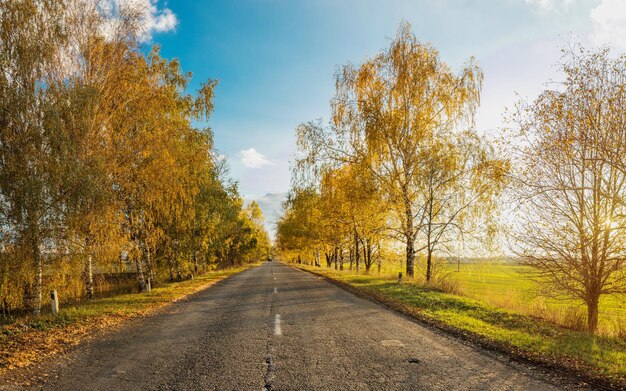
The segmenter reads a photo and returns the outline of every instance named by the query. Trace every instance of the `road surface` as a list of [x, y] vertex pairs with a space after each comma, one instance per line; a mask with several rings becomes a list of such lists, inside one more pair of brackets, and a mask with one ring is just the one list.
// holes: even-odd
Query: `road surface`
[[47, 364], [48, 380], [42, 387], [49, 390], [355, 390], [556, 390], [559, 379], [536, 368], [513, 362], [503, 356], [483, 350], [412, 321], [381, 306], [355, 296], [318, 277], [277, 262], [269, 262], [234, 276], [155, 315], [131, 322], [121, 330], [108, 333]]

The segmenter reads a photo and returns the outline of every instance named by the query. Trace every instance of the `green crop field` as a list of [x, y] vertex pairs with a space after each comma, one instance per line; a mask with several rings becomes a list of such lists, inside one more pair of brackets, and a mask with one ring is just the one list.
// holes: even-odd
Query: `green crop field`
[[[585, 314], [585, 307], [581, 301], [547, 298], [541, 295], [538, 284], [529, 276], [529, 267], [510, 263], [485, 263], [450, 264], [446, 265], [446, 278], [458, 285], [458, 291], [463, 295], [483, 301], [490, 304], [528, 314], [538, 316], [570, 326], [583, 326], [581, 316]], [[600, 331], [612, 335], [626, 332], [626, 296], [605, 295], [601, 300], [600, 307]]]

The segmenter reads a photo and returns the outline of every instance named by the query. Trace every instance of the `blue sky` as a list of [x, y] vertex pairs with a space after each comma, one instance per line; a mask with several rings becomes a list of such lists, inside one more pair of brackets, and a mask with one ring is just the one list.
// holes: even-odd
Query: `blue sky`
[[490, 133], [500, 128], [504, 107], [512, 107], [517, 94], [531, 100], [550, 78], [558, 78], [553, 67], [572, 33], [586, 46], [609, 44], [622, 51], [626, 42], [626, 0], [444, 0], [440, 1], [402, 0], [231, 0], [227, 1], [161, 0], [125, 0], [149, 2], [156, 24], [162, 16], [163, 22], [152, 31], [150, 43], [161, 45], [164, 57], [180, 59], [184, 70], [194, 73], [192, 87], [209, 78], [219, 80], [215, 101], [215, 112], [209, 122], [214, 132], [216, 148], [228, 158], [232, 177], [239, 182], [240, 191], [246, 199], [258, 199], [270, 224], [289, 185], [289, 159], [294, 150], [294, 129], [301, 122], [328, 117], [330, 100], [334, 91], [333, 75], [338, 66], [348, 63], [358, 63], [387, 46], [402, 19], [410, 22], [414, 32], [421, 41], [432, 43], [451, 66], [458, 69], [468, 57], [475, 56], [486, 74], [481, 106], [477, 120], [478, 130]]

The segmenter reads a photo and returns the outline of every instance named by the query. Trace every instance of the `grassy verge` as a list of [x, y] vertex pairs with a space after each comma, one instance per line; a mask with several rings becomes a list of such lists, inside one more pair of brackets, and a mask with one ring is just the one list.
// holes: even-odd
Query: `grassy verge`
[[522, 358], [567, 371], [615, 388], [626, 388], [626, 340], [614, 337], [594, 336], [587, 333], [568, 329], [533, 317], [502, 309], [477, 300], [426, 288], [410, 281], [405, 281], [402, 285], [398, 285], [396, 280], [388, 277], [362, 275], [303, 265], [296, 265], [301, 268], [321, 275], [351, 290], [371, 298], [412, 317], [452, 333], [474, 341], [486, 347], [506, 352]]
[[202, 290], [234, 274], [253, 266], [253, 264], [237, 268], [209, 272], [191, 280], [169, 283], [148, 293], [134, 294], [127, 294], [66, 307], [61, 304], [61, 311], [57, 317], [50, 314], [34, 317], [20, 318], [11, 323], [0, 326], [0, 376], [11, 369], [25, 367], [62, 352], [97, 334], [101, 330], [107, 330], [120, 324], [126, 320], [149, 314], [171, 303]]

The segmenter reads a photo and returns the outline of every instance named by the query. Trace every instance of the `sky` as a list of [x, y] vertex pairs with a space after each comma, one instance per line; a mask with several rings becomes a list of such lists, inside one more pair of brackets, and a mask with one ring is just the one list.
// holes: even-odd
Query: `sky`
[[330, 110], [329, 102], [334, 93], [334, 74], [338, 67], [348, 63], [357, 64], [388, 46], [402, 21], [408, 21], [420, 41], [429, 42], [440, 51], [440, 57], [454, 69], [459, 69], [469, 57], [474, 56], [484, 71], [484, 85], [476, 125], [478, 131], [495, 135], [504, 124], [503, 115], [518, 99], [533, 100], [549, 81], [560, 79], [556, 65], [563, 49], [575, 40], [587, 47], [610, 45], [615, 53], [626, 51], [626, 0], [268, 0], [108, 0], [115, 4], [126, 1], [146, 4], [146, 45], [158, 44], [165, 58], [179, 58], [184, 70], [193, 73], [191, 89], [208, 79], [218, 79], [215, 100], [215, 111], [208, 123], [214, 132], [216, 149], [228, 159], [232, 178], [239, 182], [239, 191], [247, 201], [257, 200], [266, 217], [266, 225], [271, 231], [290, 183], [289, 160], [295, 149], [294, 131], [298, 124], [320, 118], [327, 122]]

